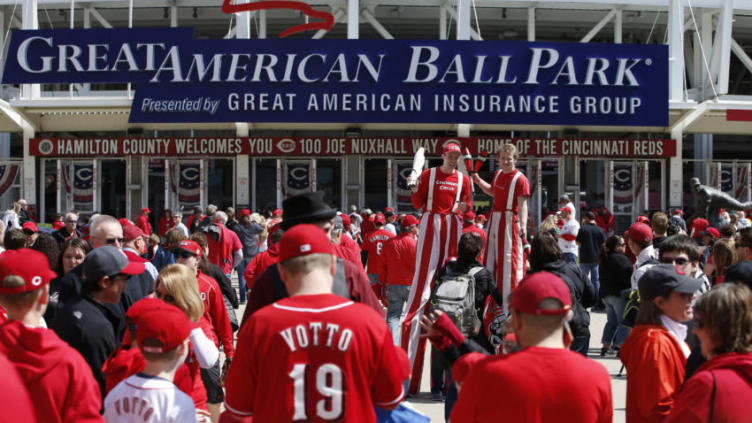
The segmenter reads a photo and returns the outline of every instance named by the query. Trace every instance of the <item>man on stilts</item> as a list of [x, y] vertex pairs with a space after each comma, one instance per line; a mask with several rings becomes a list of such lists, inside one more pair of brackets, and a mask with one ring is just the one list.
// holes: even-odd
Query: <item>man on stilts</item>
[[461, 154], [460, 144], [455, 141], [450, 141], [443, 146], [442, 155], [443, 163], [440, 167], [436, 167], [423, 171], [418, 180], [418, 185], [412, 188], [412, 201], [415, 208], [423, 212], [420, 222], [415, 271], [406, 307], [406, 313], [402, 322], [402, 332], [401, 345], [408, 353], [412, 370], [409, 389], [409, 393], [414, 394], [419, 390], [425, 347], [425, 338], [419, 338], [419, 323], [430, 298], [433, 281], [437, 272], [450, 257], [455, 257], [462, 228], [462, 214], [466, 211], [472, 209], [472, 200], [470, 179], [466, 174], [460, 173], [457, 169]]
[[494, 198], [492, 214], [487, 227], [487, 242], [485, 247], [484, 264], [494, 277], [504, 302], [501, 306], [504, 314], [508, 314], [507, 296], [516, 288], [518, 283], [524, 276], [526, 272], [526, 266], [523, 256], [523, 246], [526, 242], [526, 234], [528, 211], [528, 200], [530, 196], [530, 184], [525, 175], [516, 168], [518, 153], [516, 147], [512, 144], [505, 144], [497, 155], [501, 169], [496, 172], [492, 180], [492, 185], [483, 180], [476, 172], [473, 177], [475, 183], [487, 194]]

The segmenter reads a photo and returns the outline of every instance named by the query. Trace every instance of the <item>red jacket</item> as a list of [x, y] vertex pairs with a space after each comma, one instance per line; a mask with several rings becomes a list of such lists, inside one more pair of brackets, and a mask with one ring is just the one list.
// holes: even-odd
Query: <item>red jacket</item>
[[172, 221], [173, 220], [163, 217], [161, 217], [158, 223], [158, 235], [165, 238], [167, 230], [171, 229], [172, 225], [171, 223]]
[[[361, 224], [361, 235], [363, 240], [365, 240], [368, 235], [373, 231], [375, 230], [374, 225], [372, 218], [364, 215], [362, 215], [363, 219], [362, 223]], [[366, 250], [365, 244], [361, 247]]]
[[[686, 381], [680, 392], [670, 415], [663, 423], [685, 423], [716, 422], [737, 423], [748, 422], [752, 416], [752, 354], [727, 353], [715, 357], [704, 363], [692, 377]], [[711, 411], [711, 399], [714, 388], [715, 394]]]
[[[223, 225], [217, 224], [221, 229], [221, 236], [219, 241], [215, 241], [211, 236], [207, 236], [209, 250], [208, 257], [209, 261], [220, 267], [226, 275], [232, 273], [233, 263], [233, 252], [243, 248], [233, 231], [229, 230]], [[237, 238], [237, 244], [235, 241]]]
[[379, 272], [380, 278], [380, 282], [387, 285], [411, 285], [415, 271], [415, 260], [417, 252], [417, 240], [409, 233], [403, 232], [396, 237], [391, 239], [385, 243], [382, 249], [381, 260], [381, 267]]
[[248, 290], [252, 290], [256, 279], [259, 276], [271, 265], [277, 263], [279, 260], [279, 242], [268, 247], [267, 250], [256, 255], [247, 266], [244, 273], [245, 282]]
[[207, 337], [214, 340], [218, 348], [220, 339], [226, 356], [231, 359], [234, 354], [233, 345], [233, 334], [228, 314], [219, 285], [213, 278], [204, 274], [199, 270], [197, 277], [200, 296], [205, 305], [204, 316], [211, 324], [214, 333], [206, 333]]
[[350, 258], [349, 260], [355, 262], [353, 263], [357, 265], [363, 270], [364, 270], [360, 254], [361, 248], [345, 231], [340, 238], [340, 245], [344, 248], [348, 250], [347, 254]]
[[[14, 366], [33, 400], [38, 422], [105, 422], [99, 413], [102, 403], [99, 387], [88, 364], [79, 353], [62, 340], [51, 330], [40, 328], [29, 328], [19, 321], [10, 321], [0, 326], [0, 351]], [[3, 407], [13, 407], [13, 404], [7, 404]]]
[[152, 233], [152, 229], [147, 214], [141, 214], [138, 219], [136, 225], [139, 228], [148, 236]]
[[686, 358], [678, 341], [669, 331], [662, 326], [650, 325], [637, 325], [633, 329], [620, 350], [620, 357], [627, 371], [627, 383], [626, 416], [628, 422], [661, 423], [671, 411], [685, 377]]

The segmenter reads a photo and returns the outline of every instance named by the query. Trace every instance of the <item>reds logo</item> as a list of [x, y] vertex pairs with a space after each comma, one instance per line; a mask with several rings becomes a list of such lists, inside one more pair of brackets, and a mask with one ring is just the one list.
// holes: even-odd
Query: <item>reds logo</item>
[[284, 153], [289, 154], [287, 153], [291, 153], [295, 150], [296, 144], [295, 146], [295, 141], [289, 138], [284, 138], [277, 142], [277, 148]]
[[280, 34], [280, 38], [284, 38], [288, 35], [298, 32], [302, 32], [311, 29], [319, 29], [328, 31], [332, 28], [335, 22], [334, 16], [331, 13], [314, 10], [309, 4], [299, 1], [261, 1], [252, 3], [238, 4], [231, 4], [232, 0], [223, 0], [222, 11], [227, 14], [249, 11], [272, 9], [288, 9], [297, 10], [313, 18], [321, 19], [324, 21], [315, 21], [294, 26], [285, 30]]

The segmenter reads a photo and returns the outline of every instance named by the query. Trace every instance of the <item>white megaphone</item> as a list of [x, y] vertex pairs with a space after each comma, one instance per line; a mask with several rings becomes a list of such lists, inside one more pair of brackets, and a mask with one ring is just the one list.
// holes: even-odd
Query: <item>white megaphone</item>
[[424, 148], [420, 147], [416, 152], [414, 156], [413, 162], [412, 169], [410, 173], [407, 177], [407, 187], [411, 188], [417, 185], [417, 181], [421, 174], [425, 163], [425, 157]]

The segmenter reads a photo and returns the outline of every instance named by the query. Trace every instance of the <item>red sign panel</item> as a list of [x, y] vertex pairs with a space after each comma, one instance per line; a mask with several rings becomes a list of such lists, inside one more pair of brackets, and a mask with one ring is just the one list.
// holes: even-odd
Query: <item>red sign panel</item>
[[726, 116], [727, 121], [752, 121], [752, 110], [737, 110], [727, 109], [727, 118]]
[[205, 137], [201, 138], [100, 138], [82, 139], [60, 138], [30, 139], [30, 152], [31, 156], [56, 157], [140, 156], [230, 156], [239, 155], [262, 156], [331, 156], [358, 155], [391, 157], [396, 156], [412, 156], [418, 148], [423, 147], [427, 156], [439, 156], [443, 145], [453, 139], [469, 149], [472, 155], [477, 155], [480, 151], [497, 152], [503, 144], [512, 143], [516, 145], [522, 157], [553, 157], [564, 156], [626, 158], [649, 158], [672, 157], [676, 155], [676, 141], [671, 139], [570, 139], [478, 137], [466, 138], [428, 137], [424, 138], [398, 137], [369, 137], [357, 138], [335, 137], [251, 137], [247, 138], [231, 137]]

